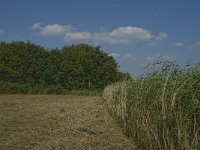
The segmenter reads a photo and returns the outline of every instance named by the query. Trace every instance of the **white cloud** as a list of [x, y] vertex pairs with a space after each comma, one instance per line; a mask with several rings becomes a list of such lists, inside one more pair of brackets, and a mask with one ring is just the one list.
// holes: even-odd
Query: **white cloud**
[[176, 42], [174, 45], [174, 47], [179, 48], [184, 46], [185, 45], [181, 42]]
[[119, 39], [126, 39], [131, 41], [132, 40], [148, 40], [152, 38], [152, 36], [150, 32], [146, 30], [141, 28], [128, 26], [129, 27], [120, 27], [110, 33], [110, 35], [112, 38]]
[[189, 48], [200, 48], [200, 40], [199, 42], [192, 44], [194, 45], [189, 46]]
[[126, 27], [120, 27], [110, 32], [104, 32], [94, 33], [93, 35], [93, 39], [99, 42], [105, 42], [113, 44], [121, 44], [126, 45], [141, 41], [150, 42], [157, 42], [162, 40], [166, 38], [167, 36], [167, 34], [163, 32], [159, 33], [157, 36], [152, 34], [148, 31], [144, 29], [137, 27], [128, 26]]
[[129, 26], [125, 27], [120, 27], [110, 32], [106, 32], [106, 31], [101, 29], [99, 32], [93, 32], [95, 33], [84, 31], [77, 31], [73, 26], [69, 25], [62, 25], [56, 24], [48, 25], [44, 25], [41, 23], [35, 23], [32, 25], [32, 29], [38, 31], [40, 35], [45, 36], [49, 36], [64, 35], [64, 39], [66, 40], [75, 41], [86, 41], [98, 43], [104, 43], [119, 44], [124, 45], [133, 44], [136, 42], [152, 42], [156, 43], [166, 38], [167, 34], [163, 32], [161, 32], [157, 35], [152, 34], [151, 32], [145, 29], [138, 27]]
[[56, 24], [48, 25], [44, 26], [46, 25], [42, 25], [42, 23], [35, 23], [32, 25], [32, 29], [34, 30], [38, 30], [39, 34], [43, 36], [52, 36], [63, 35], [67, 32], [72, 31], [74, 28], [70, 25], [62, 25]]
[[2, 29], [0, 29], [0, 35], [4, 33], [6, 32]]
[[110, 53], [109, 56], [111, 56], [115, 58], [119, 57], [119, 54], [115, 53]]

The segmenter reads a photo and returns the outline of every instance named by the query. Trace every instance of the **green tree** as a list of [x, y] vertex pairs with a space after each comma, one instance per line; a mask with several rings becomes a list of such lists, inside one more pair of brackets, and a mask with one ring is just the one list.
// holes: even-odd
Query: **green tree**
[[26, 84], [35, 86], [36, 85], [42, 85], [37, 87], [43, 87], [43, 85], [49, 87], [54, 87], [58, 86], [69, 90], [94, 89], [103, 89], [107, 85], [111, 83], [115, 82], [124, 78], [128, 78], [131, 76], [128, 74], [122, 73], [118, 71], [118, 67], [116, 62], [114, 58], [109, 56], [99, 47], [95, 47], [85, 44], [81, 44], [66, 46], [60, 49], [59, 48], [48, 50], [38, 45], [33, 44], [29, 42], [17, 41], [8, 43], [2, 42], [0, 44], [0, 80], [5, 82]]
[[25, 43], [26, 42], [20, 42], [2, 43], [0, 45], [0, 63], [1, 69], [0, 67], [1, 80], [3, 80], [13, 82], [25, 82], [34, 83], [43, 82], [43, 74], [44, 64], [43, 60], [46, 56], [46, 52], [44, 48], [35, 45], [29, 42]]

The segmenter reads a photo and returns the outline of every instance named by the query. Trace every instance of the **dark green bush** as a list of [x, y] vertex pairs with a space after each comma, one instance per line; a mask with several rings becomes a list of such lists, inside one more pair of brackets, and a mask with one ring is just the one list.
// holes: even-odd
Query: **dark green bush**
[[19, 93], [24, 94], [29, 93], [31, 90], [31, 86], [27, 84], [17, 83], [13, 83], [0, 81], [0, 94], [15, 94]]
[[59, 85], [54, 85], [56, 86], [48, 86], [46, 90], [45, 89], [45, 94], [54, 94], [58, 95], [63, 93], [63, 87]]

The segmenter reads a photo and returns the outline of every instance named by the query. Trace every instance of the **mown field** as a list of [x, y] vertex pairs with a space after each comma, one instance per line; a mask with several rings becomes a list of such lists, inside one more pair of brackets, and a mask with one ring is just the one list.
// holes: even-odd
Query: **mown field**
[[133, 142], [127, 139], [123, 134], [120, 128], [115, 123], [107, 112], [104, 103], [100, 97], [76, 96], [63, 96], [41, 95], [0, 95], [0, 150], [11, 150], [20, 149], [18, 150], [29, 149], [39, 150], [48, 149], [61, 149], [65, 150], [68, 149], [72, 150], [93, 149], [134, 149]]

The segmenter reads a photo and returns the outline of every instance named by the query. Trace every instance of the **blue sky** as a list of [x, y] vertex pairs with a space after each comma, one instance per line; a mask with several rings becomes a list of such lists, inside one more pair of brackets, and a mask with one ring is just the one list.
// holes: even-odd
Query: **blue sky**
[[19, 40], [30, 41], [36, 44], [39, 44], [49, 49], [79, 43], [87, 43], [94, 46], [101, 45], [102, 49], [110, 55], [114, 57], [118, 63], [121, 71], [129, 72], [134, 75], [144, 72], [144, 66], [155, 57], [162, 56], [173, 59], [179, 63], [183, 63], [190, 60], [195, 61], [200, 60], [200, 0], [16, 0], [0, 0], [0, 41], [8, 41]]

